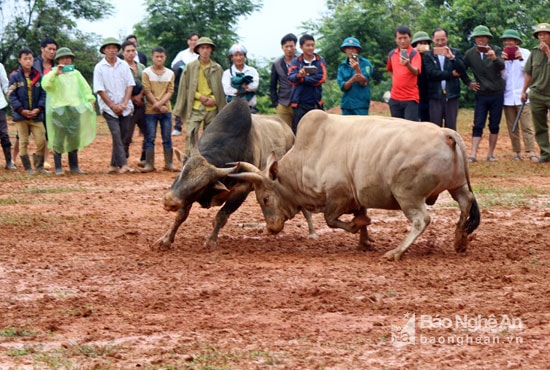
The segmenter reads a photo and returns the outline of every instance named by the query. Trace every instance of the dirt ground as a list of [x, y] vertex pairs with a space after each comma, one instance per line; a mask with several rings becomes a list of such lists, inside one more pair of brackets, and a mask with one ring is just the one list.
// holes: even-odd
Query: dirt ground
[[[81, 165], [87, 175], [32, 176], [0, 170], [0, 369], [384, 369], [504, 369], [547, 369], [550, 365], [550, 208], [550, 166], [524, 162], [512, 164], [528, 169], [515, 176], [484, 175], [482, 170], [473, 171], [472, 183], [485, 182], [504, 189], [517, 188], [532, 192], [527, 201], [515, 207], [498, 205], [482, 207], [482, 223], [471, 237], [469, 251], [458, 256], [452, 248], [454, 226], [458, 219], [458, 206], [445, 194], [431, 209], [432, 223], [399, 262], [384, 262], [380, 257], [403, 239], [411, 226], [400, 212], [369, 209], [375, 251], [361, 252], [356, 249], [358, 236], [328, 228], [321, 215], [313, 215], [319, 240], [307, 239], [307, 227], [301, 215], [288, 222], [283, 232], [276, 236], [266, 235], [261, 212], [252, 194], [221, 231], [218, 248], [206, 248], [203, 243], [211, 231], [213, 217], [218, 209], [202, 209], [195, 204], [188, 219], [181, 227], [171, 250], [155, 251], [149, 248], [168, 228], [176, 215], [163, 210], [162, 198], [176, 174], [158, 170], [149, 174], [106, 175], [111, 140], [102, 122], [95, 142], [80, 153]], [[136, 133], [130, 164], [135, 164], [141, 140]], [[477, 194], [481, 204], [491, 204], [490, 194]], [[157, 138], [157, 167], [161, 167], [162, 149]], [[184, 137], [175, 137], [175, 146], [183, 148]], [[502, 138], [499, 148], [510, 144], [508, 138]]]

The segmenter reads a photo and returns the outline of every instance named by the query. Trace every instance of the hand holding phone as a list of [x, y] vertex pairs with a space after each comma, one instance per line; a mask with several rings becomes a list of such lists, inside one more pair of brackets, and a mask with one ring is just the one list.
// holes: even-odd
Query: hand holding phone
[[490, 46], [486, 45], [476, 45], [476, 48], [478, 52], [482, 53], [486, 53], [490, 50], [491, 50]]
[[507, 60], [511, 61], [516, 59], [516, 53], [518, 49], [518, 47], [507, 47], [503, 50], [506, 54], [506, 60]]
[[433, 50], [434, 55], [446, 55], [447, 53], [447, 51], [445, 47], [434, 47]]
[[304, 71], [305, 71], [307, 75], [311, 75], [317, 73], [317, 69], [318, 70], [316, 66], [304, 66]]
[[65, 72], [63, 73], [74, 71], [74, 69], [75, 69], [73, 64], [68, 64], [70, 65], [65, 65], [61, 68], [62, 72]]

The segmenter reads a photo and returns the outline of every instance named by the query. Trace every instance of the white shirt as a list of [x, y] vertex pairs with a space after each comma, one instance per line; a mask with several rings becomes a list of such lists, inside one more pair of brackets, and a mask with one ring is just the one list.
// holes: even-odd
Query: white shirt
[[0, 109], [4, 109], [8, 105], [7, 101], [5, 97], [5, 94], [7, 94], [9, 83], [6, 72], [4, 67], [0, 62], [0, 85], [2, 92], [0, 92]]
[[[244, 73], [245, 75], [249, 75], [253, 77], [253, 81], [248, 87], [246, 91], [253, 92], [257, 90], [259, 85], [259, 75], [256, 69], [245, 64], [242, 71], [240, 71], [233, 65], [228, 69], [223, 72], [222, 79], [222, 84], [225, 95], [230, 96], [236, 96], [239, 91], [231, 86], [231, 77], [235, 76], [237, 72]], [[257, 102], [255, 94], [247, 104], [251, 107], [255, 107]]]
[[[120, 60], [117, 56], [114, 67], [108, 63], [105, 58], [95, 65], [93, 76], [93, 90], [96, 94], [100, 91], [104, 91], [108, 96], [111, 101], [115, 104], [120, 104], [124, 99], [126, 93], [126, 89], [130, 86], [135, 86], [134, 79], [130, 68], [126, 61]], [[118, 117], [112, 110], [101, 98], [98, 93], [97, 99], [100, 110], [114, 117]], [[130, 98], [122, 114], [123, 116], [127, 116], [132, 113], [134, 108]]]
[[525, 73], [523, 71], [524, 66], [530, 54], [529, 50], [522, 48], [518, 48], [522, 54], [523, 60], [521, 61], [517, 59], [513, 60], [504, 60], [505, 68], [502, 72], [502, 76], [506, 84], [504, 94], [504, 106], [518, 106], [522, 104], [521, 100], [521, 96], [525, 77]]
[[195, 60], [199, 57], [199, 54], [197, 54], [190, 50], [190, 48], [187, 48], [187, 49], [180, 51], [176, 56], [171, 63], [171, 68], [173, 68], [175, 64], [179, 61], [183, 61], [186, 65]]

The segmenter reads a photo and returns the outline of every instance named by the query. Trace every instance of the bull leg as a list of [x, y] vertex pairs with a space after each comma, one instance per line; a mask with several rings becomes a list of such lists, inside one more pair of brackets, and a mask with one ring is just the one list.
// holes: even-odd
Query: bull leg
[[230, 215], [236, 211], [242, 204], [246, 199], [251, 190], [251, 185], [247, 184], [243, 185], [239, 185], [233, 188], [227, 200], [224, 205], [217, 213], [214, 221], [214, 225], [213, 230], [211, 234], [205, 242], [205, 246], [213, 248], [218, 246], [218, 235], [220, 230], [226, 223]]
[[316, 234], [312, 219], [311, 213], [308, 211], [304, 209], [302, 209], [302, 213], [306, 219], [308, 226], [308, 238], [313, 239], [318, 239], [318, 235]]
[[[454, 248], [457, 253], [461, 253], [466, 251], [468, 246], [468, 232], [466, 226], [467, 218], [471, 211], [475, 199], [473, 194], [469, 191], [468, 187], [465, 185], [459, 188], [449, 191], [453, 199], [459, 204], [460, 212], [460, 216], [456, 226], [455, 233]], [[477, 217], [479, 217], [479, 213], [477, 213]]]
[[151, 246], [151, 249], [160, 248], [168, 249], [174, 241], [176, 232], [180, 226], [187, 218], [192, 205], [192, 204], [187, 204], [180, 208], [176, 214], [176, 218], [171, 226], [167, 232]]
[[389, 260], [398, 260], [401, 256], [424, 230], [430, 224], [430, 216], [424, 204], [423, 198], [421, 204], [409, 204], [405, 201], [399, 203], [404, 212], [405, 216], [412, 222], [412, 229], [406, 237], [397, 248], [389, 251], [383, 255], [383, 258]]
[[370, 223], [370, 218], [367, 216], [365, 208], [362, 208], [358, 211], [353, 211], [354, 217], [351, 223], [357, 224], [361, 223], [362, 225], [359, 230], [360, 232], [360, 236], [359, 240], [358, 249], [363, 251], [372, 250], [372, 246], [370, 243], [371, 239], [369, 239], [367, 227]]

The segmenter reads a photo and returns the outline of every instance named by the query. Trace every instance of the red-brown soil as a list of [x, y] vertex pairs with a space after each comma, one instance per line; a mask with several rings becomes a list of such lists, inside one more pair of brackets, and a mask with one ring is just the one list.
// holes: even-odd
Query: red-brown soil
[[[472, 182], [533, 191], [533, 195], [516, 207], [499, 205], [482, 207], [482, 225], [472, 234], [468, 253], [459, 256], [452, 248], [454, 226], [458, 219], [458, 206], [445, 194], [431, 209], [432, 223], [399, 262], [384, 262], [380, 257], [403, 239], [411, 226], [400, 212], [369, 210], [372, 223], [369, 228], [376, 250], [364, 253], [356, 250], [358, 236], [328, 228], [320, 214], [314, 215], [319, 240], [307, 239], [307, 227], [301, 215], [288, 222], [283, 232], [276, 236], [266, 235], [264, 219], [252, 193], [221, 231], [218, 248], [206, 248], [203, 243], [210, 232], [216, 209], [193, 208], [189, 219], [181, 226], [171, 250], [150, 250], [150, 246], [165, 233], [175, 215], [164, 211], [161, 200], [176, 174], [158, 170], [150, 174], [106, 175], [110, 153], [110, 136], [100, 122], [100, 136], [79, 155], [86, 175], [32, 176], [0, 170], [0, 369], [261, 369], [439, 369], [443, 368], [500, 369], [547, 369], [550, 365], [550, 270], [549, 166], [509, 160], [502, 154], [501, 160], [523, 168], [517, 175], [485, 176], [480, 168], [473, 169]], [[409, 333], [397, 331], [415, 314], [415, 344], [400, 335], [401, 343], [392, 341], [392, 334]], [[141, 140], [136, 134], [130, 164], [135, 164]], [[427, 328], [428, 317], [445, 324], [445, 328]], [[157, 138], [157, 167], [162, 167], [162, 149]], [[457, 316], [473, 324], [466, 328], [456, 325]], [[176, 136], [174, 145], [183, 148], [184, 138]], [[505, 136], [501, 139], [503, 154], [510, 142]], [[500, 325], [508, 317], [517, 327]], [[386, 106], [379, 102], [373, 113]]]

